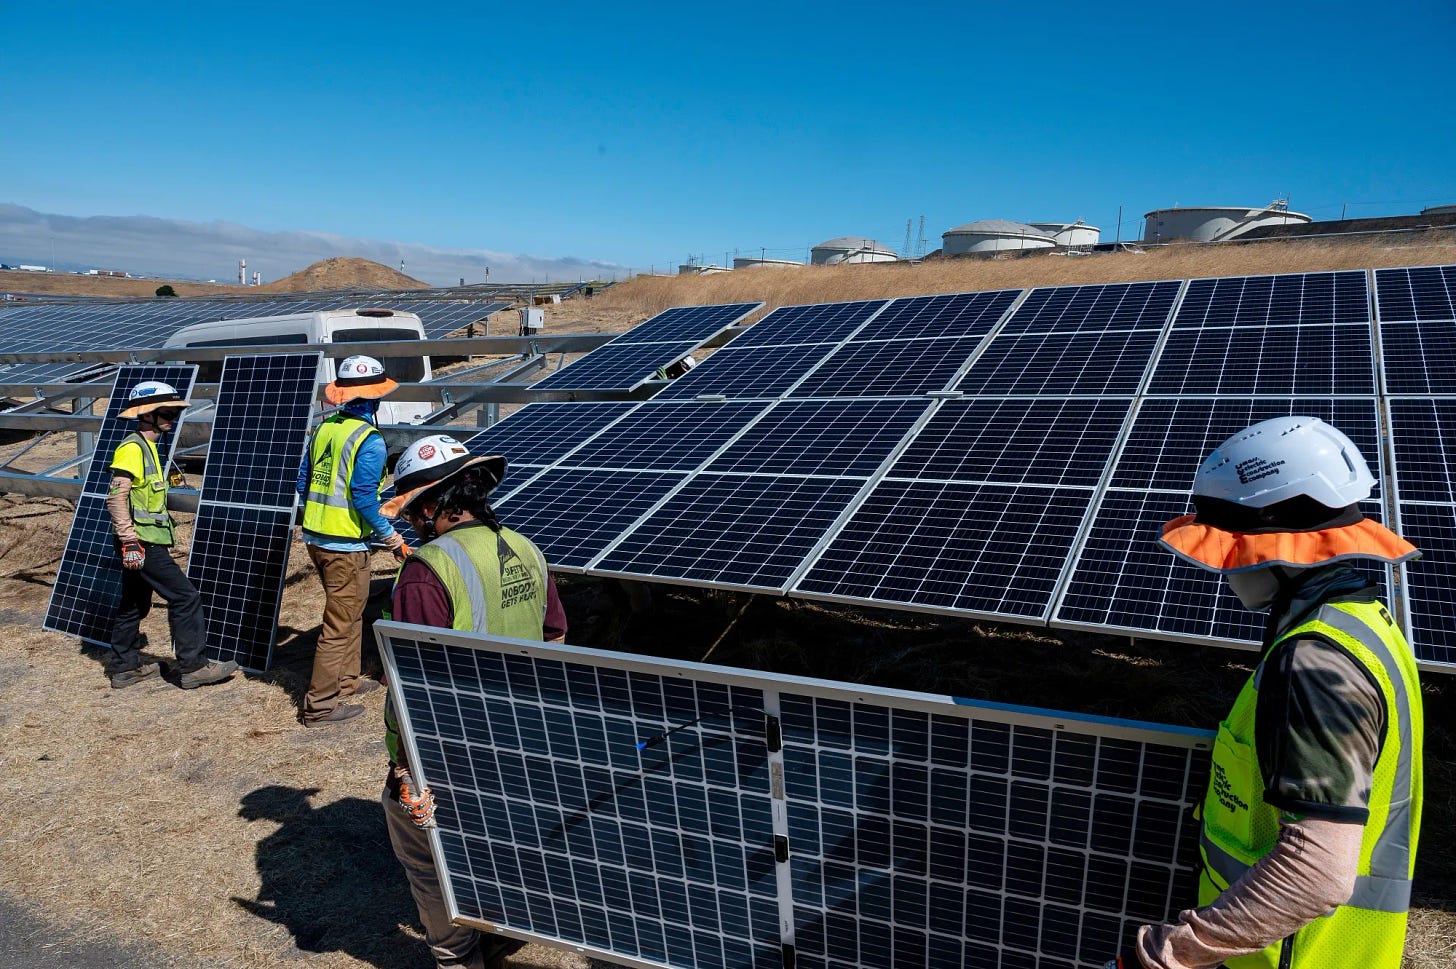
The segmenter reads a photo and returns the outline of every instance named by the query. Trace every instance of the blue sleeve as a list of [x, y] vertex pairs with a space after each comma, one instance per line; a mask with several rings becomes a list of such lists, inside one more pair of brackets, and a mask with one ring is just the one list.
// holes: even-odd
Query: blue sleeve
[[361, 445], [355, 459], [350, 486], [351, 501], [354, 507], [373, 530], [376, 536], [381, 539], [388, 538], [395, 530], [391, 523], [380, 513], [379, 485], [383, 478], [387, 454], [386, 447], [382, 436], [371, 432]]
[[306, 451], [298, 473], [296, 489], [301, 499], [306, 500], [311, 470], [310, 465], [310, 453]]

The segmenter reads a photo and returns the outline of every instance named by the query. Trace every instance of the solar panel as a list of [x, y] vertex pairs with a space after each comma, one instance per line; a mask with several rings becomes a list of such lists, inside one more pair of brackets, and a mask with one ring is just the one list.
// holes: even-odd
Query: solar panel
[[980, 345], [982, 337], [954, 339], [926, 339], [846, 343], [830, 355], [790, 393], [797, 398], [836, 396], [871, 397], [912, 396], [946, 388]]
[[382, 623], [376, 625], [412, 768], [436, 794], [438, 826], [431, 837], [452, 919], [509, 935], [572, 947], [603, 960], [675, 967], [1021, 966], [1054, 969], [1088, 964], [1129, 945], [1139, 923], [1165, 920], [1193, 897], [1197, 830], [1190, 811], [1206, 776], [1209, 733], [776, 675]]
[[1456, 663], [1456, 646], [1451, 633], [1456, 629], [1456, 609], [1451, 600], [1452, 579], [1456, 576], [1456, 466], [1456, 398], [1415, 399], [1393, 398], [1387, 401], [1400, 534], [1422, 551], [1422, 557], [1403, 568], [1407, 632], [1418, 660], [1429, 663]]
[[854, 334], [854, 340], [977, 337], [988, 334], [1019, 295], [1021, 290], [992, 291], [902, 298], [892, 301], [887, 308]]
[[1369, 394], [1374, 392], [1373, 356], [1368, 325], [1255, 327], [1251, 325], [1238, 328], [1174, 329], [1157, 360], [1148, 393], [1161, 394]]
[[797, 596], [859, 602], [896, 603], [908, 608], [1024, 620], [1044, 618], [1093, 494], [1091, 489], [1042, 488], [981, 484], [911, 482], [883, 480], [876, 487], [792, 589]]
[[762, 302], [744, 302], [731, 304], [678, 307], [662, 312], [612, 341], [612, 346], [649, 343], [672, 343], [684, 341], [704, 342], [763, 306]]
[[955, 387], [965, 393], [1017, 395], [1129, 395], [1139, 390], [1159, 336], [1158, 330], [1127, 330], [1097, 332], [997, 334]]
[[733, 340], [730, 346], [736, 349], [811, 343], [840, 343], [888, 304], [883, 300], [859, 301], [780, 307]]
[[652, 378], [656, 370], [689, 355], [702, 341], [689, 340], [676, 343], [652, 343], [619, 345], [614, 342], [593, 350], [583, 357], [532, 385], [534, 389], [545, 391], [595, 389], [629, 391]]
[[584, 567], [687, 476], [682, 473], [572, 469], [559, 468], [549, 470], [492, 504], [502, 523], [531, 538], [541, 549], [552, 569], [570, 571]]
[[638, 407], [637, 402], [550, 402], [532, 403], [516, 411], [464, 442], [473, 455], [505, 455], [510, 465], [546, 466], [551, 464], [614, 421]]
[[[688, 399], [704, 395], [719, 395], [740, 399], [773, 399], [782, 395], [834, 349], [835, 345], [820, 343], [740, 348], [736, 345], [744, 338], [740, 337], [727, 347], [718, 351], [656, 395], [655, 400]], [[763, 323], [750, 328], [750, 333]]]
[[694, 470], [702, 464], [766, 408], [762, 403], [703, 403], [692, 401], [660, 402], [654, 401], [642, 404], [561, 459], [562, 467], [661, 470]]
[[1039, 288], [1031, 291], [1002, 329], [1006, 333], [1043, 332], [1070, 332], [1133, 329], [1162, 329], [1182, 286], [1182, 281], [1170, 280], [1161, 282]]
[[246, 670], [267, 670], [275, 638], [289, 551], [298, 473], [307, 443], [313, 413], [320, 352], [227, 357], [223, 364], [187, 574], [201, 594], [211, 659], [235, 661]]
[[1449, 320], [1456, 319], [1456, 265], [1381, 269], [1375, 271], [1378, 314], [1382, 323]]
[[836, 400], [832, 401], [786, 401], [778, 403], [706, 467], [707, 472], [730, 471], [787, 475], [831, 475], [869, 477], [874, 473], [930, 406], [928, 401], [874, 401]]
[[864, 485], [858, 480], [728, 475], [699, 473], [657, 510], [627, 534], [590, 570], [595, 574], [650, 577], [665, 581], [685, 581], [697, 585], [782, 591], [801, 561], [819, 542]]
[[[83, 480], [82, 491], [52, 591], [43, 628], [72, 635], [101, 644], [109, 644], [112, 623], [121, 595], [121, 565], [110, 520], [104, 506], [109, 487], [111, 456], [124, 438], [136, 429], [136, 421], [119, 419], [128, 394], [140, 382], [156, 380], [170, 384], [185, 397], [190, 394], [197, 370], [195, 366], [144, 365], [119, 368], [100, 428], [95, 436], [95, 450]], [[173, 433], [159, 440], [157, 450], [164, 467], [170, 467], [172, 452], [185, 415]]]
[[1392, 395], [1447, 394], [1456, 393], [1456, 321], [1428, 321], [1419, 323], [1381, 324], [1380, 336], [1385, 392]]
[[1293, 323], [1308, 325], [1364, 323], [1371, 319], [1365, 272], [1357, 271], [1197, 279], [1190, 281], [1174, 322], [1174, 329]]

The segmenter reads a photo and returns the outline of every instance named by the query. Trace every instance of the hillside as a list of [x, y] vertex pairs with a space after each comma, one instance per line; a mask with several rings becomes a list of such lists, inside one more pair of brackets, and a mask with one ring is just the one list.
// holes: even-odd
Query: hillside
[[422, 282], [384, 265], [363, 258], [344, 257], [324, 260], [313, 264], [291, 275], [251, 290], [262, 293], [286, 293], [354, 289], [405, 290], [430, 288], [429, 284]]
[[430, 288], [427, 284], [381, 264], [360, 258], [331, 258], [311, 265], [291, 275], [260, 287], [155, 278], [135, 279], [77, 275], [69, 273], [41, 273], [0, 271], [0, 293], [67, 295], [120, 298], [153, 297], [157, 288], [165, 283], [171, 285], [179, 296], [236, 295], [304, 292], [347, 289], [402, 290]]

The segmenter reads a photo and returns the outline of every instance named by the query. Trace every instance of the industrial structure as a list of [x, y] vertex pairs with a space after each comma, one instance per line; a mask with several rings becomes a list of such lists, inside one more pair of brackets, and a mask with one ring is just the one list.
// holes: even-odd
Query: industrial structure
[[811, 248], [811, 263], [815, 265], [834, 265], [889, 262], [899, 261], [899, 256], [892, 248], [867, 237], [846, 236], [828, 240]]
[[1236, 239], [1268, 226], [1284, 226], [1311, 223], [1313, 217], [1288, 210], [1287, 200], [1277, 200], [1262, 208], [1228, 207], [1177, 207], [1153, 210], [1145, 214], [1144, 242], [1155, 243], [1182, 240], [1198, 242], [1221, 242]]
[[1050, 233], [1033, 225], [1001, 219], [987, 219], [968, 223], [951, 229], [942, 234], [943, 245], [942, 252], [946, 255], [1052, 249], [1058, 244]]

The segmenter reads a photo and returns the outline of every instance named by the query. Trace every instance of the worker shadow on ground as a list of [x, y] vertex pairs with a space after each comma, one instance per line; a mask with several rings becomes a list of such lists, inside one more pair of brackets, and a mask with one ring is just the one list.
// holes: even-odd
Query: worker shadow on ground
[[404, 874], [391, 849], [379, 802], [350, 796], [315, 807], [318, 789], [270, 785], [252, 791], [242, 797], [238, 816], [263, 828], [270, 822], [278, 828], [257, 841], [256, 862], [261, 884], [256, 899], [233, 897], [232, 901], [247, 912], [285, 928], [292, 935], [294, 948], [304, 953], [340, 952], [381, 969], [424, 969], [434, 964], [423, 941], [406, 935], [401, 926], [417, 924], [417, 915]]

